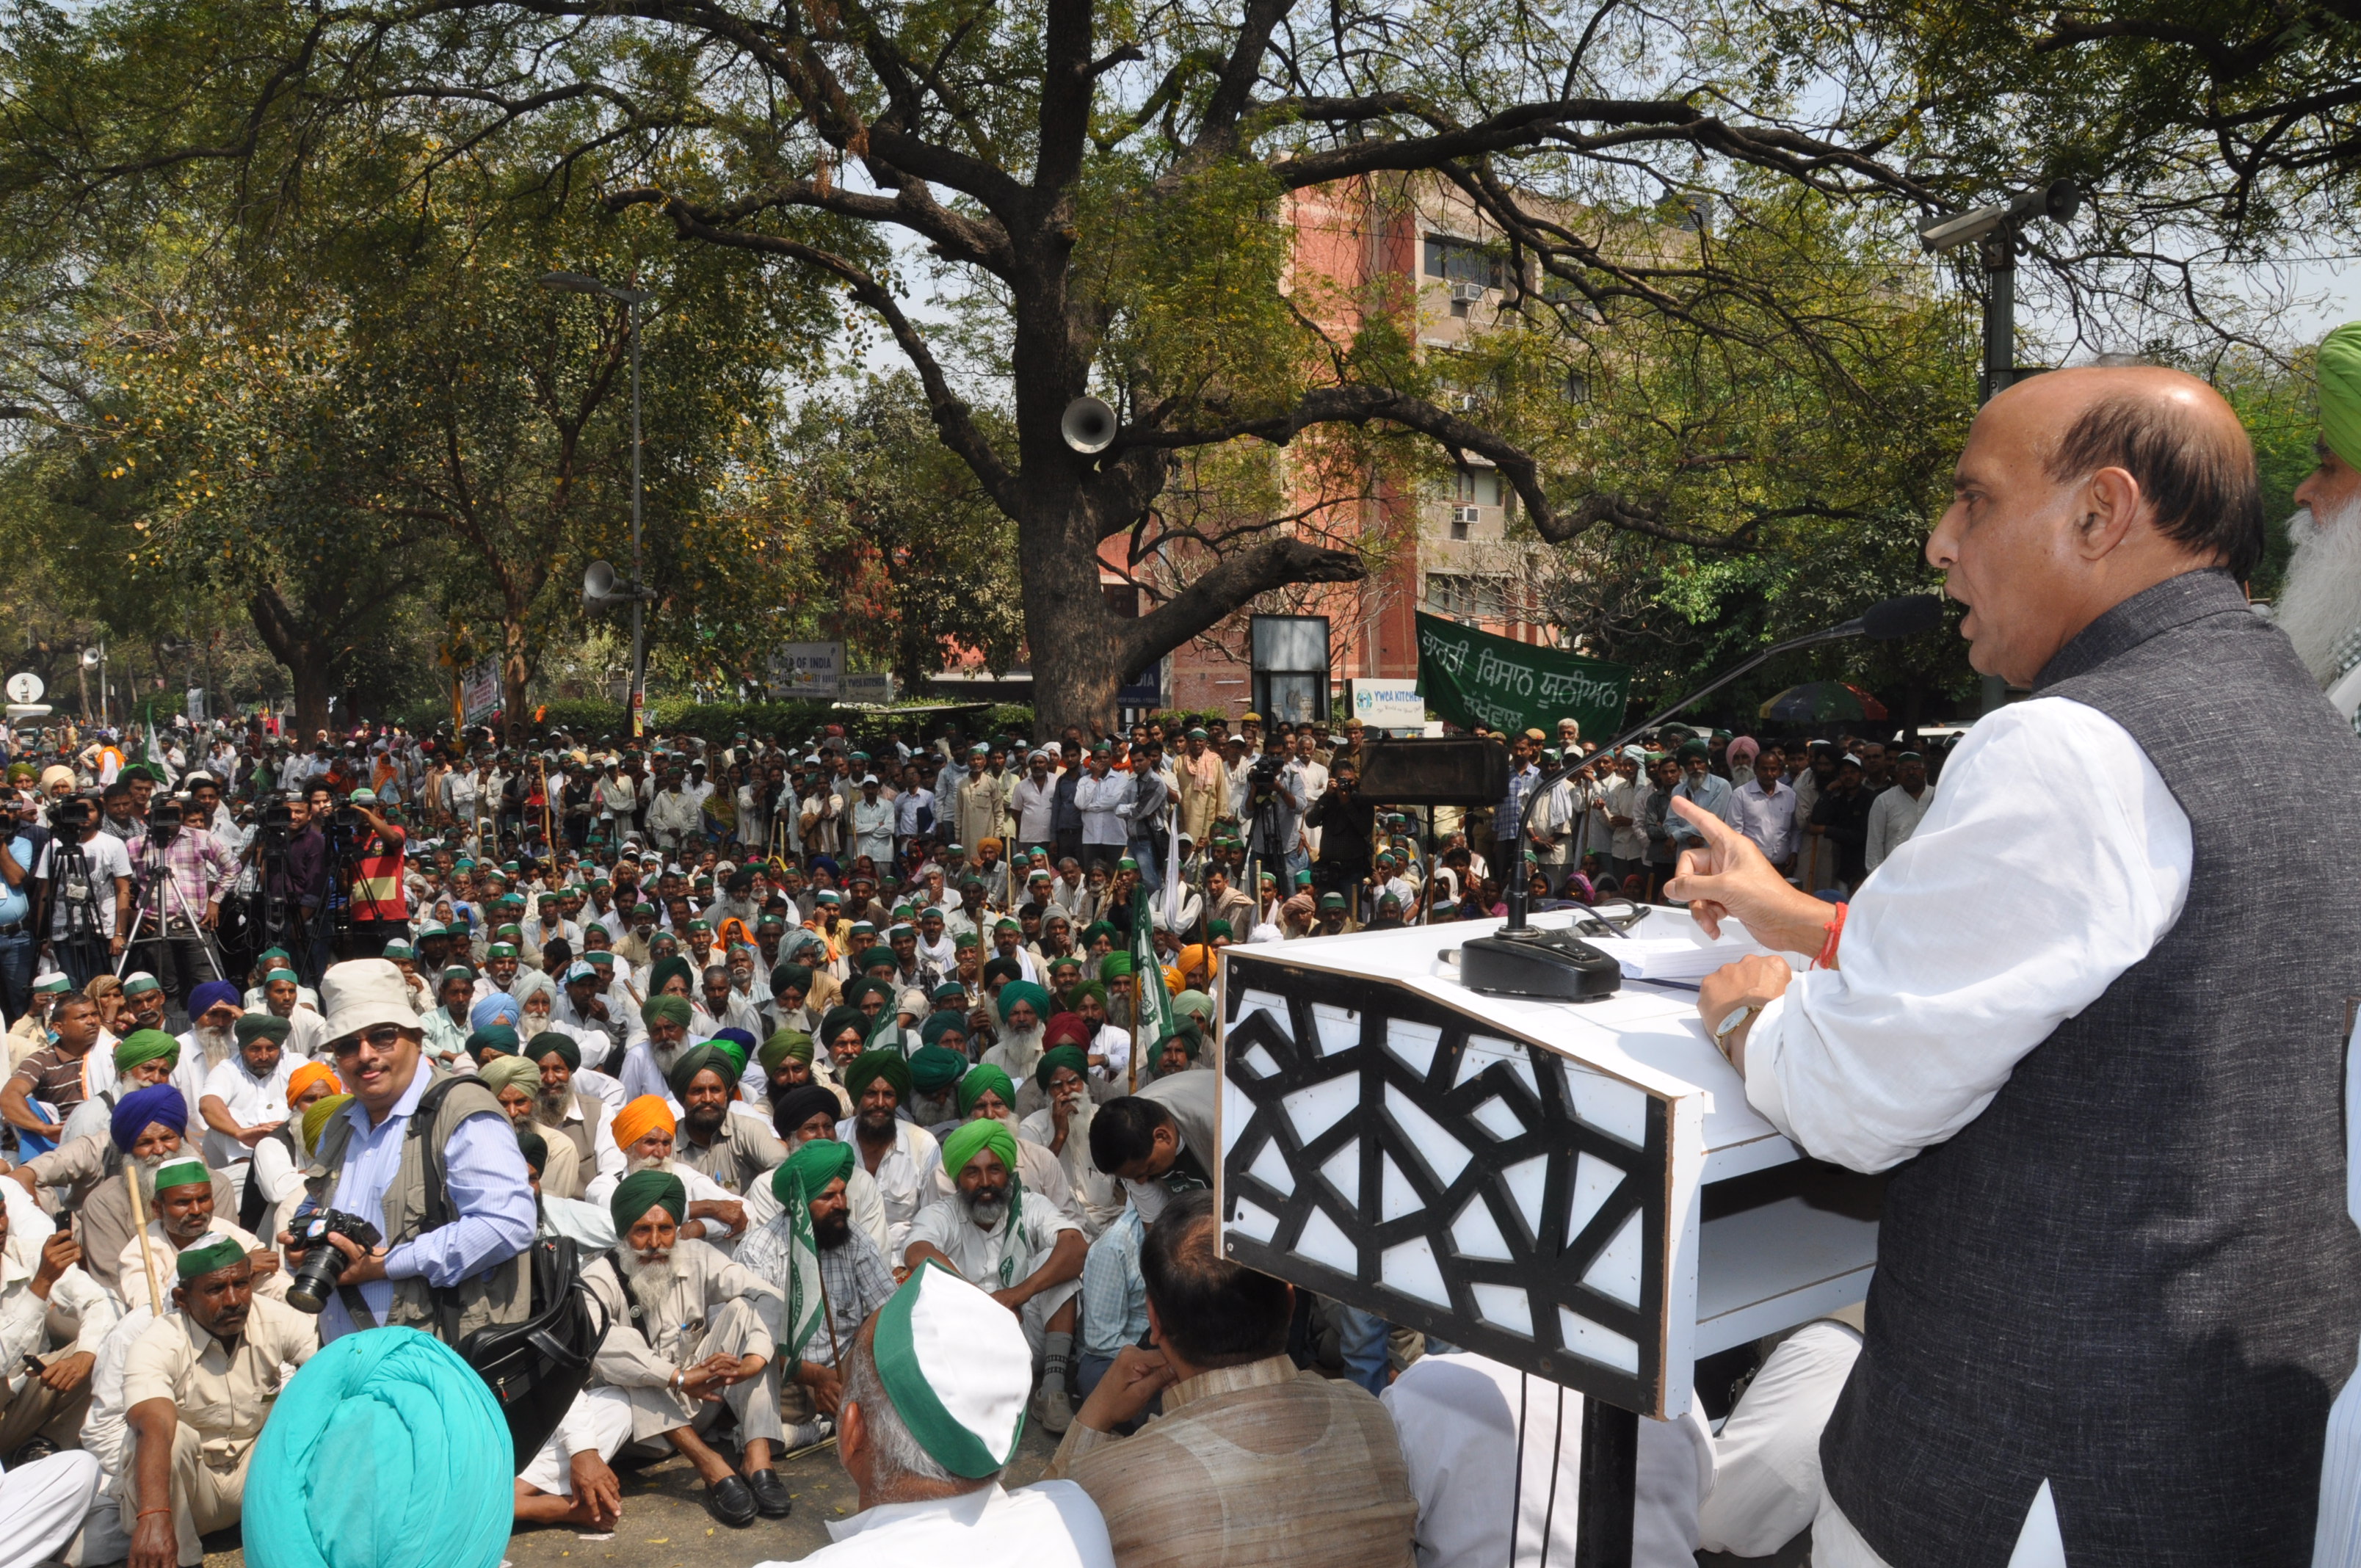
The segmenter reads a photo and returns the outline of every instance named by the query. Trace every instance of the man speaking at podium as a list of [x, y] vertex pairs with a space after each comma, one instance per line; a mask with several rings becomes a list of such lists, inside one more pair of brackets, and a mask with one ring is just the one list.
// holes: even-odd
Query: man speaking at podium
[[1701, 988], [1702, 1018], [1745, 1078], [1749, 1101], [1812, 1155], [1865, 1171], [1892, 1169], [1861, 1353], [1820, 1442], [1827, 1493], [1813, 1527], [1817, 1568], [2290, 1566], [2311, 1562], [2326, 1411], [2353, 1366], [2361, 1322], [2361, 1234], [2346, 1213], [2343, 1100], [2348, 1000], [2361, 992], [2361, 743], [2335, 717], [2283, 634], [2249, 610], [2239, 586], [2264, 547], [2254, 455], [2229, 406], [2198, 379], [2160, 368], [2087, 368], [2045, 374], [1995, 397], [1977, 417], [1927, 554], [1964, 605], [1972, 665], [2035, 694], [1981, 720], [1958, 748], [1923, 824], [1840, 911], [1790, 888], [1748, 842], [1703, 812], [1684, 812], [1707, 837], [1670, 888], [1710, 927], [1731, 916], [1773, 949], [1820, 955], [1809, 974], [1763, 957], [1724, 967]]

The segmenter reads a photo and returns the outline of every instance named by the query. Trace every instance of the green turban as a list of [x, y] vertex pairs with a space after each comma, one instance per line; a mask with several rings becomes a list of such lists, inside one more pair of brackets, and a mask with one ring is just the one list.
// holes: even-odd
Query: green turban
[[2319, 397], [2323, 442], [2347, 466], [2361, 470], [2361, 322], [2338, 326], [2325, 336], [2318, 352]]
[[119, 1042], [114, 1052], [114, 1064], [119, 1075], [142, 1063], [161, 1058], [176, 1063], [181, 1045], [175, 1036], [159, 1030], [140, 1029], [134, 1031]]
[[944, 1139], [941, 1146], [942, 1170], [953, 1182], [982, 1149], [989, 1148], [997, 1155], [1014, 1181], [1019, 1168], [1016, 1138], [1002, 1120], [987, 1117], [963, 1123]]
[[1167, 1035], [1158, 1042], [1157, 1055], [1159, 1059], [1167, 1046], [1176, 1041], [1180, 1043], [1189, 1059], [1192, 1061], [1197, 1060], [1201, 1047], [1201, 1039], [1192, 1030], [1181, 1029]]
[[529, 1094], [537, 1093], [540, 1083], [540, 1070], [535, 1063], [514, 1054], [489, 1055], [478, 1068], [478, 1076], [497, 1094], [510, 1087], [520, 1087]]
[[861, 1054], [843, 1072], [840, 1083], [857, 1105], [872, 1081], [881, 1079], [893, 1088], [901, 1101], [906, 1102], [912, 1094], [913, 1081], [907, 1062], [898, 1051], [884, 1049], [869, 1049]]
[[792, 1208], [797, 1201], [807, 1203], [833, 1182], [849, 1175], [855, 1162], [855, 1153], [850, 1142], [822, 1137], [803, 1142], [771, 1175], [772, 1192], [784, 1207]]
[[177, 1264], [178, 1278], [185, 1282], [209, 1273], [233, 1266], [247, 1256], [246, 1250], [233, 1236], [215, 1234], [180, 1252]]
[[896, 999], [894, 988], [884, 981], [864, 975], [858, 977], [845, 986], [841, 993], [840, 1006], [858, 1011], [861, 1003], [870, 994], [879, 995], [887, 1005], [883, 1011], [890, 1011]]
[[874, 968], [882, 967], [898, 970], [899, 960], [889, 947], [873, 947], [860, 954], [855, 962], [856, 970], [863, 972]]
[[566, 1064], [570, 1071], [578, 1071], [583, 1064], [578, 1043], [570, 1036], [553, 1030], [539, 1033], [527, 1043], [523, 1055], [537, 1063], [541, 1058], [553, 1054], [557, 1055]]
[[624, 1178], [611, 1195], [609, 1208], [620, 1238], [652, 1208], [662, 1206], [678, 1224], [685, 1217], [688, 1201], [683, 1180], [666, 1169], [647, 1168]]
[[869, 1018], [856, 1005], [843, 1004], [830, 1009], [823, 1017], [818, 1038], [820, 1044], [832, 1047], [833, 1043], [847, 1027], [857, 1030], [865, 1040], [871, 1026]]
[[1103, 935], [1111, 941], [1117, 939], [1119, 935], [1112, 924], [1103, 919], [1093, 922], [1084, 927], [1078, 939], [1084, 948]]
[[1207, 922], [1206, 928], [1209, 938], [1215, 936], [1229, 938], [1235, 936], [1230, 924], [1226, 919], [1213, 919]]
[[1103, 1008], [1107, 1004], [1108, 1000], [1105, 987], [1100, 981], [1093, 980], [1080, 982], [1070, 988], [1067, 993], [1066, 1000], [1070, 1008], [1078, 1008], [1080, 1001], [1086, 996], [1093, 997], [1099, 1001]]
[[516, 1134], [520, 1151], [527, 1165], [534, 1171], [544, 1170], [548, 1158], [548, 1148], [545, 1139], [539, 1134], [525, 1128], [519, 1128]]
[[1192, 1016], [1203, 1021], [1210, 1021], [1213, 1013], [1213, 1003], [1209, 994], [1191, 988], [1180, 992], [1172, 1002], [1172, 1010], [1177, 1015]]
[[520, 1043], [517, 1031], [511, 1026], [495, 1024], [475, 1030], [467, 1037], [465, 1048], [480, 1062], [488, 1058], [517, 1056]]
[[1098, 978], [1103, 982], [1108, 982], [1118, 977], [1129, 978], [1135, 970], [1131, 955], [1126, 952], [1111, 952], [1104, 957], [1100, 962]]
[[787, 962], [779, 964], [772, 971], [770, 981], [773, 992], [776, 993], [791, 988], [808, 992], [812, 982], [813, 972], [809, 966], [800, 963]]
[[744, 1047], [725, 1030], [707, 1043], [723, 1054], [730, 1065], [729, 1080], [733, 1083], [744, 1074], [747, 1059]]
[[687, 959], [676, 954], [656, 963], [651, 971], [648, 987], [652, 998], [657, 993], [662, 992], [666, 983], [675, 976], [686, 981], [693, 991], [697, 983], [697, 974]]
[[1038, 1020], [1045, 1025], [1053, 1010], [1049, 993], [1043, 987], [1029, 981], [1015, 981], [1004, 985], [997, 996], [997, 1007], [1000, 1017], [1005, 1022], [1015, 1006], [1021, 1003], [1029, 1003], [1033, 1008]]
[[675, 1097], [685, 1102], [689, 1087], [701, 1071], [711, 1070], [719, 1077], [725, 1091], [734, 1084], [736, 1075], [731, 1071], [728, 1056], [714, 1044], [708, 1042], [684, 1049], [675, 1060], [667, 1075], [667, 1082]]
[[930, 1043], [908, 1058], [907, 1065], [914, 1087], [917, 1091], [930, 1096], [957, 1082], [969, 1068], [968, 1060], [961, 1053]]
[[1045, 1051], [1036, 1068], [1034, 1075], [1037, 1085], [1045, 1091], [1049, 1089], [1052, 1075], [1059, 1067], [1065, 1067], [1087, 1080], [1089, 1064], [1082, 1048], [1069, 1045], [1060, 1045]]
[[660, 1021], [672, 1023], [685, 1028], [689, 1025], [692, 1008], [687, 999], [669, 994], [650, 995], [641, 1009], [643, 1023], [652, 1026]]
[[783, 1028], [771, 1035], [759, 1048], [758, 1058], [766, 1073], [774, 1073], [785, 1058], [793, 1058], [808, 1065], [814, 1060], [814, 1042], [811, 1036], [801, 1031]]
[[957, 1031], [964, 1037], [967, 1026], [965, 1013], [958, 1011], [944, 1011], [932, 1014], [918, 1029], [925, 1047], [935, 1047], [946, 1032]]
[[159, 1192], [179, 1186], [210, 1185], [213, 1174], [202, 1161], [194, 1158], [187, 1158], [166, 1164], [157, 1170], [154, 1190]]
[[266, 1013], [245, 1013], [236, 1022], [235, 1032], [237, 1044], [242, 1047], [257, 1038], [266, 1036], [283, 1045], [291, 1033], [291, 1020]]
[[972, 1114], [978, 1100], [986, 1091], [997, 1092], [1004, 1104], [1014, 1110], [1016, 1099], [1015, 1086], [1006, 1072], [995, 1065], [985, 1063], [972, 1068], [959, 1081], [958, 1101], [961, 1115]]

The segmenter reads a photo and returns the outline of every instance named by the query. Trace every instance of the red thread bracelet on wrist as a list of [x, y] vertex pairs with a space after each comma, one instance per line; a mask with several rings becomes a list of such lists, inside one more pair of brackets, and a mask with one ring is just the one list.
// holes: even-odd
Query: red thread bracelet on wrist
[[1847, 904], [1839, 903], [1835, 907], [1836, 912], [1833, 919], [1825, 926], [1826, 939], [1813, 964], [1814, 969], [1835, 969], [1841, 937], [1849, 908]]

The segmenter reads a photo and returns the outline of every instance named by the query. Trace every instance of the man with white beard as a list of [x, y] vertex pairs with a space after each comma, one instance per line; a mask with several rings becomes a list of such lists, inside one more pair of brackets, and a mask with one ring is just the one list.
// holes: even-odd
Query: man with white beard
[[[223, 981], [207, 981], [194, 988], [190, 1000], [191, 1028], [178, 1036], [181, 1047], [179, 1061], [171, 1079], [192, 1107], [201, 1105], [205, 1079], [214, 1068], [236, 1053], [236, 1025], [245, 1012], [235, 986]], [[282, 1046], [292, 1030], [291, 1023], [277, 1036]]]
[[2287, 525], [2294, 548], [2273, 616], [2340, 713], [2361, 729], [2361, 322], [2338, 327], [2323, 342], [2318, 359], [2322, 431], [2317, 445], [2320, 464], [2293, 491], [2298, 509]]
[[1029, 1082], [1046, 1047], [1044, 1036], [1051, 1007], [1049, 993], [1042, 986], [1017, 980], [1004, 984], [995, 1002], [1002, 1025], [998, 1043], [984, 1052], [982, 1061], [1000, 1068], [1015, 1082]]
[[670, 1093], [669, 1076], [686, 1041], [691, 1014], [689, 1002], [678, 996], [661, 994], [650, 997], [640, 1009], [648, 1035], [627, 1050], [620, 1075], [627, 1100], [651, 1095], [665, 1100], [677, 1116], [680, 1108]]
[[665, 1102], [654, 1096], [643, 1096], [629, 1102], [610, 1121], [610, 1133], [624, 1159], [620, 1171], [604, 1171], [586, 1183], [583, 1199], [593, 1203], [608, 1203], [631, 1176], [651, 1172], [672, 1176], [683, 1183], [686, 1195], [686, 1215], [676, 1223], [685, 1239], [699, 1239], [729, 1255], [749, 1224], [744, 1203], [701, 1172], [673, 1158], [678, 1123]]
[[[153, 1213], [155, 1175], [162, 1167], [186, 1157], [190, 1107], [178, 1090], [168, 1083], [157, 1083], [125, 1092], [115, 1106], [106, 1139], [79, 1138], [9, 1173], [30, 1193], [39, 1185], [77, 1185], [88, 1193], [74, 1212], [73, 1232], [82, 1249], [82, 1266], [105, 1288], [121, 1297], [121, 1281], [115, 1266], [126, 1245], [135, 1238], [131, 1201], [121, 1175], [127, 1158], [141, 1187], [141, 1212]], [[217, 1212], [235, 1213], [236, 1193], [228, 1179], [216, 1171], [211, 1180]]]
[[[609, 1205], [619, 1240], [613, 1254], [592, 1261], [583, 1271], [583, 1281], [611, 1323], [593, 1363], [593, 1385], [620, 1393], [631, 1408], [631, 1439], [636, 1444], [663, 1442], [690, 1461], [706, 1483], [708, 1507], [723, 1524], [744, 1529], [759, 1516], [784, 1519], [793, 1506], [772, 1464], [772, 1444], [784, 1439], [773, 1381], [764, 1375], [774, 1347], [757, 1304], [774, 1291], [762, 1279], [699, 1240], [679, 1235], [690, 1201], [682, 1180], [666, 1170], [637, 1171], [614, 1188]], [[741, 1452], [738, 1471], [700, 1435], [726, 1403], [736, 1416]]]

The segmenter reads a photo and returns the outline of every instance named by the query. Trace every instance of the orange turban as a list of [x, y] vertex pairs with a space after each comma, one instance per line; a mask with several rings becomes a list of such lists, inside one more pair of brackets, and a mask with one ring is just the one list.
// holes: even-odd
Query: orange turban
[[291, 1104], [314, 1085], [324, 1082], [333, 1093], [343, 1093], [343, 1087], [330, 1068], [322, 1062], [307, 1061], [294, 1069], [290, 1076], [287, 1087], [287, 1098]]
[[659, 1129], [670, 1134], [675, 1130], [675, 1120], [665, 1101], [661, 1096], [642, 1095], [629, 1102], [612, 1119], [611, 1129], [617, 1146], [626, 1151], [651, 1132]]

